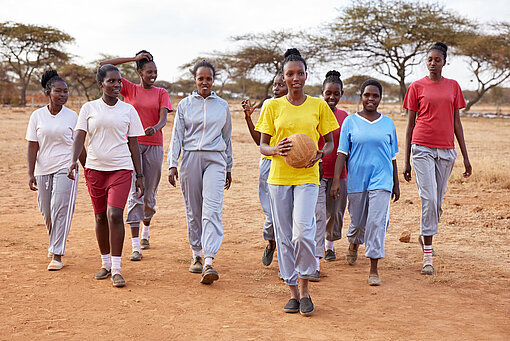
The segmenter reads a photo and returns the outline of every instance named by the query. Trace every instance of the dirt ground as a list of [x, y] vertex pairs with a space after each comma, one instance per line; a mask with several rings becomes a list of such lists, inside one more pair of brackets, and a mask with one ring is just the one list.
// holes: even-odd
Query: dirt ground
[[[0, 227], [0, 297], [5, 315], [0, 321], [0, 339], [97, 339], [101, 338], [194, 340], [198, 339], [241, 340], [345, 340], [510, 340], [510, 173], [510, 119], [463, 119], [466, 138], [474, 170], [473, 178], [462, 180], [462, 157], [458, 157], [446, 196], [439, 235], [434, 239], [436, 275], [429, 277], [420, 275], [422, 253], [418, 241], [420, 205], [415, 182], [406, 183], [401, 175], [401, 200], [391, 206], [391, 222], [386, 239], [386, 258], [379, 263], [383, 286], [370, 288], [367, 284], [369, 263], [363, 256], [353, 267], [343, 261], [347, 243], [345, 237], [336, 244], [338, 262], [321, 263], [321, 282], [311, 284], [311, 294], [317, 311], [307, 319], [297, 314], [285, 314], [282, 309], [288, 298], [288, 290], [277, 277], [277, 261], [265, 268], [261, 262], [264, 243], [261, 230], [263, 219], [257, 192], [259, 152], [248, 134], [243, 118], [239, 112], [233, 114], [234, 181], [224, 200], [224, 241], [215, 261], [221, 279], [209, 287], [199, 283], [200, 276], [188, 272], [190, 254], [181, 188], [173, 189], [166, 180], [166, 161], [158, 196], [158, 211], [153, 220], [151, 232], [151, 249], [143, 252], [144, 258], [141, 262], [130, 262], [130, 233], [126, 230], [122, 269], [128, 285], [124, 288], [113, 288], [110, 280], [98, 281], [92, 278], [101, 265], [95, 237], [92, 208], [83, 177], [80, 181], [76, 210], [67, 245], [64, 268], [57, 272], [46, 271], [48, 235], [37, 207], [36, 196], [27, 186], [25, 132], [31, 109], [0, 109], [0, 176], [5, 200], [0, 209], [3, 223]], [[405, 118], [395, 113], [392, 117], [396, 123], [402, 151], [405, 131]], [[401, 243], [398, 238], [403, 230], [412, 231], [411, 243]], [[164, 131], [166, 152], [173, 119], [172, 114]], [[398, 156], [398, 165], [402, 168], [403, 152]]]

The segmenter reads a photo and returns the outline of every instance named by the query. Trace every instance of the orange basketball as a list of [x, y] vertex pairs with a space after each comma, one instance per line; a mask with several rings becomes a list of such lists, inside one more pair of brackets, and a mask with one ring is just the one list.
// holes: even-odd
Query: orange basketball
[[297, 133], [287, 137], [292, 143], [292, 148], [288, 151], [286, 156], [282, 156], [287, 164], [295, 168], [303, 168], [307, 166], [312, 160], [316, 155], [317, 151], [317, 147], [315, 143], [312, 138], [305, 134], [301, 133]]

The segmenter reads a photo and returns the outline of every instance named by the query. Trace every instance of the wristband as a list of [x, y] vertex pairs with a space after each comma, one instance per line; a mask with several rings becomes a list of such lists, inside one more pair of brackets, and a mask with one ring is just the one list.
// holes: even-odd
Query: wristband
[[136, 174], [136, 179], [144, 177], [144, 175], [140, 173], [141, 174]]

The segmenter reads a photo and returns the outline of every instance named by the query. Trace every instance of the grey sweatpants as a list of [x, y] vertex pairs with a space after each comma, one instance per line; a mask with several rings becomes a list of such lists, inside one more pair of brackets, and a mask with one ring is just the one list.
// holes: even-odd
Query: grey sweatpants
[[161, 176], [161, 168], [163, 159], [164, 151], [162, 146], [152, 145], [144, 145], [139, 145], [143, 178], [144, 194], [141, 198], [138, 198], [138, 193], [135, 186], [136, 174], [133, 173], [133, 177], [132, 184], [128, 201], [128, 211], [126, 223], [135, 226], [139, 226], [140, 221], [152, 218], [156, 211], [155, 209], [157, 192]]
[[224, 187], [226, 179], [226, 156], [225, 152], [208, 151], [184, 151], [182, 155], [180, 170], [180, 176], [181, 186], [185, 204], [188, 230], [188, 235], [191, 248], [196, 251], [203, 250], [203, 254], [205, 258], [211, 257], [214, 258], [221, 245], [223, 237], [222, 212], [223, 197]]
[[315, 209], [319, 187], [314, 184], [292, 185], [275, 185], [269, 184], [268, 186], [271, 198], [271, 205], [276, 236], [278, 262], [280, 272], [286, 284], [291, 285], [298, 285], [298, 277], [307, 279], [317, 270], [317, 264], [315, 256], [315, 234], [316, 230], [315, 217]]
[[78, 172], [75, 173], [76, 180], [72, 180], [67, 177], [67, 169], [63, 168], [55, 173], [47, 175], [36, 176], [37, 186], [38, 187], [37, 194], [38, 206], [43, 216], [48, 233], [50, 237], [48, 251], [49, 252], [56, 255], [64, 255], [66, 242], [69, 232], [75, 205], [78, 183]]
[[438, 233], [438, 225], [440, 217], [442, 214], [442, 205], [448, 182], [448, 180], [453, 168], [457, 154], [455, 149], [446, 149], [432, 148], [419, 145], [413, 144], [411, 148], [411, 156], [416, 176], [416, 181], [421, 202], [421, 235], [426, 236], [432, 236]]
[[259, 165], [259, 198], [265, 217], [263, 228], [263, 236], [264, 240], [270, 240], [274, 241], [275, 239], [273, 223], [270, 200], [270, 196], [267, 181], [271, 165], [271, 159], [261, 158]]
[[391, 192], [383, 190], [372, 190], [358, 193], [349, 193], [348, 198], [349, 202], [348, 207], [351, 219], [351, 222], [347, 234], [349, 242], [355, 244], [361, 244], [365, 243], [365, 257], [376, 259], [384, 258], [384, 253], [385, 235], [389, 224]]
[[323, 257], [325, 249], [325, 240], [332, 241], [341, 239], [341, 235], [343, 224], [343, 219], [347, 202], [347, 179], [340, 179], [340, 196], [335, 200], [330, 195], [330, 190], [334, 179], [322, 178], [320, 185], [315, 213], [317, 228], [315, 242], [316, 240], [316, 257]]

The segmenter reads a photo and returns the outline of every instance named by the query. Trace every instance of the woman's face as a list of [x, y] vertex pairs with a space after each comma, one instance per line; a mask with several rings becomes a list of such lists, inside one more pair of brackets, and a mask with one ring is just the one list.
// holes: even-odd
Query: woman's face
[[68, 89], [67, 84], [63, 81], [57, 81], [52, 84], [50, 91], [47, 91], [47, 94], [50, 99], [50, 103], [58, 105], [63, 105], [67, 102], [68, 98]]
[[371, 112], [376, 111], [380, 102], [381, 98], [380, 92], [378, 87], [374, 85], [369, 85], [367, 86], [366, 86], [362, 94], [361, 93], [361, 98], [365, 111]]
[[99, 83], [104, 95], [114, 98], [118, 97], [122, 88], [122, 79], [119, 71], [112, 70], [107, 72], [104, 80]]
[[340, 85], [341, 84], [330, 82], [329, 82], [325, 84], [325, 85], [322, 92], [324, 99], [328, 104], [330, 108], [334, 111], [339, 101], [343, 94], [343, 90]]
[[154, 62], [150, 61], [152, 62], [145, 63], [142, 69], [143, 70], [138, 70], [138, 73], [144, 84], [151, 86], [153, 86], [157, 78], [157, 68]]
[[434, 49], [430, 50], [430, 51], [427, 56], [426, 65], [429, 72], [429, 73], [434, 74], [441, 75], [443, 66], [445, 65], [445, 61], [443, 53], [441, 51]]
[[288, 93], [288, 89], [286, 84], [283, 79], [283, 75], [279, 75], [278, 77], [275, 77], [273, 84], [272, 91], [275, 98], [278, 98], [283, 96], [287, 94]]
[[307, 73], [303, 63], [299, 61], [289, 61], [284, 65], [283, 72], [283, 78], [287, 86], [288, 91], [295, 90], [302, 90], [305, 84], [307, 77]]
[[203, 66], [198, 68], [195, 77], [194, 77], [198, 93], [200, 95], [205, 98], [210, 95], [214, 79], [212, 69], [208, 67]]

